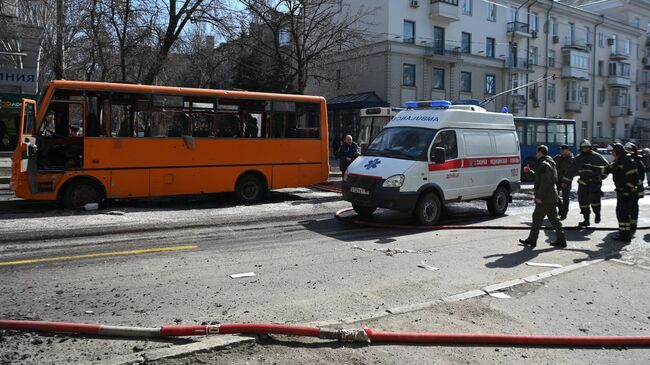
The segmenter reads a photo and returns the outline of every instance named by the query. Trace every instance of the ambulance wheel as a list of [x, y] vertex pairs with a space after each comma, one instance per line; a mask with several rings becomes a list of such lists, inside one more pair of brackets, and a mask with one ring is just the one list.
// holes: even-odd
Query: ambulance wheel
[[432, 193], [427, 193], [420, 198], [413, 213], [414, 218], [422, 225], [435, 225], [438, 221], [442, 212], [443, 207], [439, 198], [436, 194]]
[[376, 208], [372, 207], [364, 206], [356, 204], [352, 204], [354, 211], [360, 216], [364, 218], [368, 218], [375, 212]]
[[503, 186], [499, 186], [494, 193], [492, 197], [487, 200], [487, 206], [490, 213], [495, 216], [499, 216], [504, 215], [508, 207], [509, 202], [509, 198], [507, 189]]

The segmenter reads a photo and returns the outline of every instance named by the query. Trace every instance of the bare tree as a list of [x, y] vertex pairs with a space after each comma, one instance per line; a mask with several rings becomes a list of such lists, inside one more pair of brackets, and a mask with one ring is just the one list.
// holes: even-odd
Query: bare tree
[[149, 69], [142, 79], [142, 83], [152, 84], [163, 67], [172, 48], [181, 36], [188, 23], [199, 22], [208, 22], [224, 31], [227, 18], [223, 16], [222, 12], [226, 9], [222, 0], [169, 0], [169, 4], [165, 3], [165, 7], [156, 11], [160, 16], [160, 21], [156, 23], [163, 25], [154, 29], [157, 35], [156, 50], [155, 54], [152, 59]]
[[257, 47], [265, 56], [273, 58], [278, 66], [290, 71], [290, 75], [295, 82], [295, 92], [303, 93], [310, 78], [318, 80], [328, 80], [332, 77], [324, 72], [325, 66], [331, 59], [332, 55], [353, 51], [365, 40], [365, 18], [372, 13], [372, 9], [361, 8], [353, 12], [342, 6], [342, 1], [338, 0], [238, 0], [245, 6], [252, 16], [251, 27], [262, 27], [261, 31], [251, 30], [251, 36], [258, 38]]

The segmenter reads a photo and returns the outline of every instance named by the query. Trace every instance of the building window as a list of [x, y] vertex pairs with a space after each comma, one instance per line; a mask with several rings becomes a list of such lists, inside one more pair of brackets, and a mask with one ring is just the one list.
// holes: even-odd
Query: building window
[[583, 32], [584, 30], [583, 37], [585, 39], [581, 40], [584, 41], [584, 44], [590, 43], [590, 31], [589, 27], [585, 26]]
[[599, 32], [598, 35], [598, 44], [600, 48], [604, 48], [604, 34], [603, 32]]
[[624, 43], [624, 47], [623, 52], [628, 55], [631, 54], [631, 41], [630, 39], [626, 39]]
[[603, 75], [604, 71], [604, 61], [600, 60], [598, 62], [598, 76], [605, 76]]
[[606, 90], [604, 89], [602, 89], [598, 91], [598, 105], [601, 106], [605, 103], [606, 99]]
[[587, 133], [588, 135], [588, 121], [582, 121], [581, 125], [582, 137], [583, 139], [587, 139], [588, 138]]
[[596, 133], [596, 137], [600, 137], [599, 138], [603, 137], [603, 122], [597, 122]]
[[581, 89], [578, 81], [569, 81], [567, 84], [566, 95], [566, 99], [564, 99], [568, 102], [580, 102], [581, 100], [581, 93], [582, 89]]
[[630, 139], [630, 125], [629, 123], [625, 123], [624, 126], [624, 138], [628, 139], [629, 137]]
[[489, 95], [494, 95], [495, 93], [495, 84], [496, 76], [492, 74], [486, 74], [485, 77], [485, 93]]
[[415, 65], [411, 64], [404, 64], [403, 67], [403, 86], [408, 86], [412, 87], [415, 86]]
[[465, 15], [472, 15], [472, 0], [462, 0], [462, 14]]
[[549, 50], [548, 62], [548, 66], [551, 67], [555, 67], [556, 53], [556, 51], [554, 50]]
[[636, 28], [640, 28], [640, 19], [639, 17], [635, 17], [635, 19], [634, 23]]
[[435, 89], [444, 89], [445, 85], [444, 79], [445, 79], [445, 69], [435, 68], [433, 69], [433, 73], [432, 88]]
[[495, 39], [493, 38], [487, 37], [486, 40], [486, 56], [489, 57], [494, 58], [495, 56]]
[[588, 105], [589, 103], [588, 104], [589, 95], [588, 97], [589, 90], [587, 87], [583, 87], [581, 93], [581, 103], [584, 105]]
[[509, 23], [517, 21], [516, 16], [517, 18], [517, 9], [513, 7], [511, 7], [508, 9], [507, 18], [507, 22]]
[[281, 29], [278, 34], [278, 38], [279, 46], [282, 47], [288, 45], [290, 42], [290, 34], [289, 30], [283, 29]]
[[567, 28], [567, 36], [566, 41], [567, 39], [567, 44], [572, 44], [574, 43], [575, 29], [575, 24], [573, 23], [568, 23]]
[[530, 49], [529, 60], [529, 64], [532, 65], [537, 65], [538, 63], [538, 48], [536, 47], [531, 47]]
[[471, 72], [461, 72], [460, 77], [460, 91], [463, 92], [471, 92]]
[[461, 47], [461, 52], [464, 53], [471, 53], [471, 35], [470, 33], [462, 32]]
[[630, 64], [624, 63], [620, 63], [613, 62], [609, 63], [609, 75], [612, 76], [617, 76], [625, 78], [630, 78]]
[[408, 43], [413, 44], [415, 41], [415, 22], [411, 21], [404, 20], [403, 31], [403, 39], [404, 43]]
[[558, 36], [558, 24], [556, 18], [554, 18], [552, 17], [550, 21], [550, 27], [551, 35], [554, 36]]
[[538, 14], [534, 13], [531, 13], [530, 16], [530, 31], [533, 32], [538, 32]]
[[489, 2], [487, 2], [487, 20], [492, 22], [496, 22], [496, 17], [497, 11], [496, 4]]
[[616, 138], [616, 124], [612, 124], [611, 127], [611, 136], [612, 140]]
[[547, 100], [550, 102], [555, 102], [555, 96], [556, 92], [555, 89], [555, 85], [554, 83], [550, 83], [548, 86], [547, 93]]

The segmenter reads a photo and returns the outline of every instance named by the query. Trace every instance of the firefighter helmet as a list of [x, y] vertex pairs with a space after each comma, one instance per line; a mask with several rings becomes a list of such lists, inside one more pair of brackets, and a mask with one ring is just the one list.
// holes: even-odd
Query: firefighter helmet
[[591, 148], [592, 146], [589, 140], [585, 139], [583, 139], [580, 144], [580, 148], [587, 147]]
[[609, 145], [611, 146], [611, 150], [616, 152], [623, 153], [625, 152], [625, 148], [624, 147], [621, 143], [616, 142]]
[[624, 146], [625, 150], [628, 152], [632, 153], [636, 153], [637, 151], [637, 147], [634, 143], [630, 142], [627, 142]]

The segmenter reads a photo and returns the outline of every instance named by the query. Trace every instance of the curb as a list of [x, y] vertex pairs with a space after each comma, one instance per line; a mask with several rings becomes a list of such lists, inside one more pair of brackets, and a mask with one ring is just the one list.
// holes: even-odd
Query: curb
[[[403, 314], [431, 308], [440, 304], [456, 302], [488, 295], [494, 292], [515, 287], [524, 284], [560, 275], [603, 262], [616, 255], [616, 253], [611, 253], [601, 257], [551, 270], [519, 279], [514, 279], [487, 286], [481, 289], [472, 290], [431, 301], [392, 308], [382, 312], [376, 312], [340, 320], [308, 322], [301, 325], [325, 327], [348, 325], [366, 321], [379, 319], [393, 315]], [[210, 337], [204, 340], [189, 344], [154, 349], [140, 353], [121, 356], [113, 359], [97, 361], [87, 363], [93, 365], [123, 365], [140, 364], [167, 358], [172, 358], [190, 355], [197, 353], [212, 351], [255, 342], [257, 338], [231, 335], [222, 335], [215, 337]]]
[[231, 335], [223, 335], [215, 337], [211, 337], [204, 340], [188, 344], [169, 347], [158, 348], [143, 352], [126, 355], [111, 359], [89, 362], [86, 364], [93, 365], [122, 365], [141, 364], [167, 358], [171, 358], [209, 351], [224, 349], [233, 346], [237, 346], [254, 342], [256, 338], [248, 337], [244, 338], [239, 336]]

